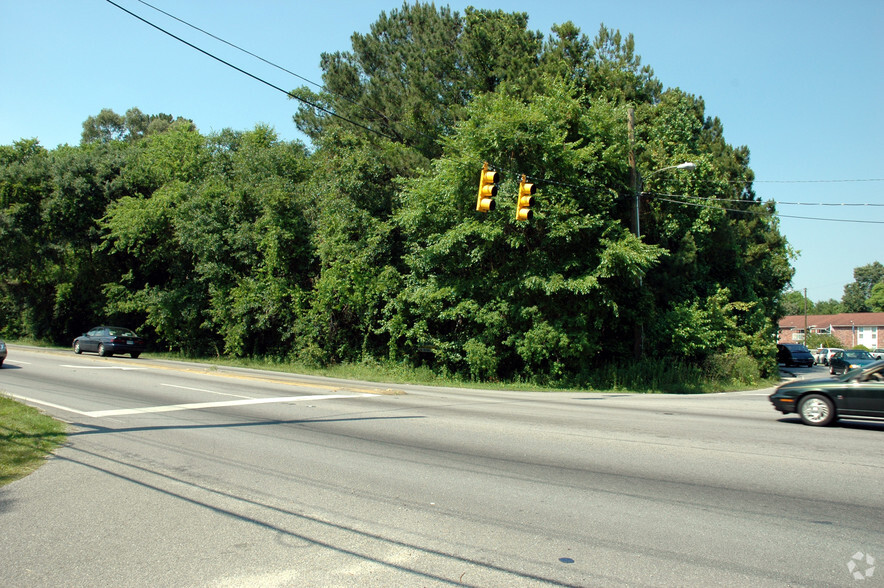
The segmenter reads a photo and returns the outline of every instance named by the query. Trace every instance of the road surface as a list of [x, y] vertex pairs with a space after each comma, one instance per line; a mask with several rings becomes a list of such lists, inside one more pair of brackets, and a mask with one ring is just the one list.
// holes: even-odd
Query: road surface
[[884, 558], [884, 423], [852, 422], [821, 430], [775, 412], [766, 397], [770, 390], [699, 396], [506, 392], [365, 383], [123, 357], [109, 358], [13, 346], [0, 376], [0, 390], [71, 424], [69, 442], [37, 472], [0, 490], [0, 586], [865, 586], [884, 585], [884, 568], [875, 573], [874, 558]]

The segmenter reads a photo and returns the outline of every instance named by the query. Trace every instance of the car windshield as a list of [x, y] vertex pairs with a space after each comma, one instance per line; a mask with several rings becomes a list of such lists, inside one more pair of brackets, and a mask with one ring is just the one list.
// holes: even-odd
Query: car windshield
[[869, 352], [865, 351], [857, 350], [852, 350], [848, 351], [845, 351], [843, 355], [845, 359], [873, 359]]

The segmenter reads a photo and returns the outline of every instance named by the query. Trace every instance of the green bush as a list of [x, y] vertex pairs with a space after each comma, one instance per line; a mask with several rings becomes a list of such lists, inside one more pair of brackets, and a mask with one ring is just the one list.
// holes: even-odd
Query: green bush
[[746, 349], [736, 349], [727, 352], [711, 355], [704, 360], [703, 371], [707, 379], [713, 382], [724, 384], [741, 384], [750, 385], [758, 381], [761, 377], [761, 371], [758, 361], [748, 355]]

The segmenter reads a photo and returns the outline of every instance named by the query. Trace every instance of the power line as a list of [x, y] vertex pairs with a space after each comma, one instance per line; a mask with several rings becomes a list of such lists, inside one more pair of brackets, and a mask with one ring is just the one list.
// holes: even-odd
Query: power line
[[136, 0], [140, 3], [172, 19], [206, 35], [216, 40], [242, 52], [284, 72], [289, 74], [303, 81], [313, 85], [324, 90], [328, 90], [320, 84], [304, 77], [245, 49], [220, 37], [155, 6], [143, 0]]
[[842, 183], [865, 182], [880, 182], [884, 181], [884, 178], [871, 178], [867, 179], [846, 179], [824, 180], [753, 180], [753, 183]]
[[[884, 207], [884, 203], [827, 203], [799, 202], [779, 201], [771, 199], [767, 202], [777, 205], [817, 206], [842, 207]], [[707, 197], [683, 195], [663, 194], [658, 194], [661, 196], [666, 196], [672, 198], [691, 198], [705, 200], [714, 200], [720, 202], [732, 202], [762, 204], [764, 201], [758, 201], [734, 198]], [[650, 195], [658, 195], [655, 193], [646, 193]]]
[[[326, 86], [311, 80], [276, 63], [264, 58], [257, 54], [224, 39], [149, 3], [144, 0], [136, 0], [142, 4], [180, 23], [214, 39], [279, 70], [310, 84], [331, 95], [342, 99], [365, 111], [369, 112], [381, 118], [387, 126], [392, 128], [394, 123], [386, 114], [371, 107], [358, 102], [353, 98], [333, 91]], [[437, 137], [428, 135], [419, 130], [414, 128], [407, 124], [400, 121], [396, 124], [434, 141], [438, 141]], [[303, 103], [311, 104], [303, 99]]]
[[[396, 138], [343, 116], [299, 96], [228, 62], [201, 48], [181, 38], [110, 0], [105, 1], [137, 19], [180, 42], [229, 67], [253, 79], [285, 94], [288, 98], [293, 98], [310, 107], [362, 129], [394, 141]], [[387, 125], [392, 126], [392, 121], [383, 113], [357, 103], [352, 98], [331, 91], [324, 86], [283, 67], [184, 20], [143, 0], [136, 0], [140, 3], [214, 39], [327, 92], [332, 95], [346, 100], [383, 118]], [[753, 183], [827, 183], [872, 182], [884, 181], [884, 178], [871, 178], [867, 179], [815, 180], [753, 180]], [[775, 204], [814, 206], [855, 206], [884, 207], [884, 204], [860, 203], [819, 203], [781, 202], [771, 201]], [[583, 187], [546, 178], [526, 176], [533, 181], [584, 190]], [[824, 219], [784, 215], [777, 215], [782, 217], [812, 220], [823, 220], [840, 222], [877, 223], [879, 221]], [[438, 137], [428, 135], [403, 123], [405, 127], [427, 138], [437, 141]], [[751, 202], [738, 199], [716, 199], [720, 201], [743, 202]], [[735, 212], [747, 212], [742, 210], [723, 209]], [[667, 195], [674, 198], [689, 196]], [[736, 180], [730, 183], [745, 183]], [[506, 170], [497, 168], [506, 173], [511, 173]]]
[[195, 45], [179, 37], [129, 10], [110, 0], [105, 1], [133, 17], [178, 41], [231, 68], [257, 81], [283, 93], [290, 98], [295, 99], [313, 108], [367, 131], [391, 140], [396, 139], [381, 132], [342, 116], [330, 110], [296, 95], [260, 77], [234, 65]]
[[[667, 197], [673, 195], [652, 194], [656, 200], [686, 206], [690, 206], [700, 208], [711, 208], [739, 214], [772, 215], [781, 218], [788, 218], [804, 220], [811, 220], [829, 222], [851, 223], [864, 224], [884, 224], [884, 221], [861, 220], [851, 219], [838, 219], [789, 215], [780, 214], [762, 210], [744, 210], [711, 205], [698, 202], [690, 202]], [[742, 201], [750, 203], [760, 206], [764, 203], [751, 201]], [[716, 199], [706, 199], [714, 202]]]

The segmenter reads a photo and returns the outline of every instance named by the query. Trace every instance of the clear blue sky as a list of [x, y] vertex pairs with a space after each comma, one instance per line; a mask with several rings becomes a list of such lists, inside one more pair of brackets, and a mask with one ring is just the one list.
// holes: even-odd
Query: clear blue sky
[[[482, 0], [472, 6], [529, 13], [529, 27], [547, 35], [551, 25], [571, 20], [592, 38], [601, 24], [635, 35], [637, 51], [664, 85], [704, 97], [707, 115], [721, 118], [729, 144], [749, 146], [758, 196], [782, 203], [843, 204], [884, 204], [884, 13], [882, 0], [774, 0], [718, 1], [526, 0], [489, 2]], [[247, 130], [262, 122], [273, 126], [282, 139], [301, 139], [290, 118], [298, 105], [284, 95], [218, 63], [129, 16], [105, 0], [0, 0], [0, 145], [35, 136], [46, 148], [79, 143], [83, 120], [107, 107], [121, 114], [133, 106], [148, 114], [165, 113], [192, 119], [204, 134], [228, 128]], [[349, 50], [352, 32], [367, 32], [380, 13], [403, 6], [401, 2], [370, 0], [306, 2], [279, 0], [149, 0], [151, 4], [315, 82], [321, 82], [320, 53]], [[811, 300], [840, 299], [855, 267], [884, 259], [884, 207], [852, 207], [780, 204], [781, 230], [798, 253], [793, 288], [807, 291]], [[304, 83], [175, 22], [135, 0], [115, 0], [119, 4], [199, 46], [288, 90]], [[792, 218], [877, 221], [871, 224]], [[461, 13], [469, 3], [452, 2], [449, 7]]]

